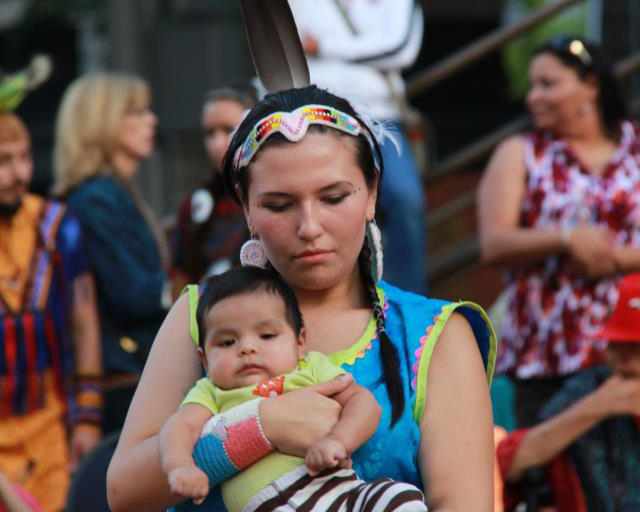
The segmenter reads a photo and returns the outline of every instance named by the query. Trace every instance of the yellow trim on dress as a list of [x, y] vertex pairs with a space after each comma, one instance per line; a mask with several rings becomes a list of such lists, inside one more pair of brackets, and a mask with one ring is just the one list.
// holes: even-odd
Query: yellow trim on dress
[[189, 284], [183, 288], [181, 295], [188, 293], [189, 325], [189, 331], [191, 339], [197, 348], [199, 347], [199, 335], [196, 315], [199, 298], [198, 284]]
[[486, 370], [488, 383], [490, 384], [493, 376], [497, 346], [497, 337], [486, 313], [482, 307], [475, 303], [467, 301], [461, 301], [443, 306], [441, 312], [435, 318], [434, 324], [428, 327], [425, 335], [420, 339], [421, 348], [418, 349], [419, 353], [419, 363], [416, 378], [416, 399], [414, 409], [414, 420], [419, 423], [425, 408], [427, 388], [428, 372], [432, 354], [440, 335], [452, 313], [461, 307], [466, 307], [477, 311], [485, 321], [490, 331], [488, 362]]
[[[346, 364], [351, 366], [355, 363], [356, 359], [364, 358], [366, 351], [371, 348], [371, 343], [377, 338], [375, 317], [372, 311], [369, 321], [365, 330], [358, 340], [352, 346], [334, 353], [328, 356], [332, 363], [339, 365]], [[384, 312], [385, 308], [385, 301], [383, 289], [377, 287], [378, 297]]]

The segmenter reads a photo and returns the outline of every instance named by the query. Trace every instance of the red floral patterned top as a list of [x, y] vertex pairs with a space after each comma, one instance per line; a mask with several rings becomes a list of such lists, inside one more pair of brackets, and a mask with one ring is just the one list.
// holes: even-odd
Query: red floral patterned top
[[[507, 306], [502, 325], [501, 340], [496, 370], [522, 379], [565, 375], [604, 361], [605, 340], [593, 340], [592, 335], [599, 330], [604, 319], [617, 302], [617, 278], [591, 279], [569, 274], [567, 256], [555, 255], [513, 271], [507, 276], [506, 300]], [[521, 209], [520, 227], [556, 229], [585, 222], [610, 228], [616, 235], [618, 244], [640, 247], [640, 125], [623, 121], [620, 143], [603, 175], [592, 174], [573, 152], [566, 142], [547, 133], [531, 132], [524, 135], [527, 188]]]

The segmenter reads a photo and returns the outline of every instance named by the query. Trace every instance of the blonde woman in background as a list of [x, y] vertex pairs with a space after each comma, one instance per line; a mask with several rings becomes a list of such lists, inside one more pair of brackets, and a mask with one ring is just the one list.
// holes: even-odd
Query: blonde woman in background
[[65, 94], [57, 118], [54, 154], [56, 178], [54, 191], [65, 199], [80, 221], [86, 240], [87, 251], [96, 277], [102, 333], [105, 376], [104, 432], [120, 429], [122, 425], [139, 376], [154, 337], [170, 303], [170, 288], [167, 278], [168, 248], [155, 217], [132, 182], [141, 161], [152, 154], [157, 120], [150, 108], [150, 87], [140, 77], [111, 73], [85, 75], [71, 84]]

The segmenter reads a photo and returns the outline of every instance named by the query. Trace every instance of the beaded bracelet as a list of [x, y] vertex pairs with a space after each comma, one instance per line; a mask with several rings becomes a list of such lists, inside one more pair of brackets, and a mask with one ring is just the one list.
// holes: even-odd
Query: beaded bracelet
[[102, 390], [103, 384], [103, 376], [96, 374], [81, 374], [76, 376], [75, 408], [72, 413], [72, 421], [75, 425], [80, 424], [84, 424], [101, 425], [102, 421], [103, 401], [103, 394]]

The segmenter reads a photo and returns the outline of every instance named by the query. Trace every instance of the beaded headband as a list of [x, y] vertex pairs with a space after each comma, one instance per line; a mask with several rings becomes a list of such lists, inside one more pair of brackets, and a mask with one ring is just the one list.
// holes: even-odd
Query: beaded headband
[[311, 124], [321, 124], [354, 136], [364, 134], [373, 148], [373, 143], [369, 134], [354, 117], [332, 107], [320, 105], [304, 105], [291, 112], [278, 111], [258, 121], [247, 137], [244, 143], [236, 152], [234, 159], [235, 168], [239, 169], [248, 165], [264, 141], [274, 133], [281, 133], [289, 140], [293, 142], [301, 141]]

